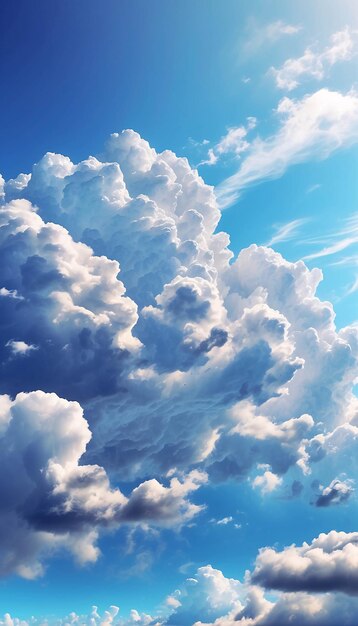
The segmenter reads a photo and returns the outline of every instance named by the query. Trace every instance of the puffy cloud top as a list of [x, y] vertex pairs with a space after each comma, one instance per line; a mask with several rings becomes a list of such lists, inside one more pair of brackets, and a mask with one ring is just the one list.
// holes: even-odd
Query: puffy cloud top
[[[317, 269], [309, 270], [302, 261], [292, 264], [270, 248], [253, 245], [242, 251], [233, 262], [227, 234], [217, 231], [220, 215], [213, 190], [185, 160], [168, 151], [158, 153], [133, 130], [111, 135], [101, 154], [75, 164], [66, 156], [48, 153], [33, 167], [32, 172], [1, 183], [0, 208], [0, 391], [5, 395], [2, 445], [17, 496], [1, 483], [7, 518], [12, 530], [3, 570], [31, 576], [40, 571], [41, 556], [63, 543], [83, 561], [97, 558], [96, 538], [99, 528], [121, 523], [182, 524], [202, 509], [189, 498], [205, 481], [247, 480], [269, 492], [291, 468], [306, 474], [358, 429], [354, 423], [356, 406], [352, 390], [357, 364], [358, 344], [356, 327], [336, 331], [332, 304], [320, 300], [315, 293], [323, 274]], [[133, 479], [136, 486], [128, 498], [111, 485], [110, 481]]]
[[154, 480], [146, 481], [135, 488], [129, 498], [123, 495], [119, 489], [112, 489], [106, 471], [101, 466], [79, 464], [92, 435], [80, 405], [60, 398], [55, 394], [47, 394], [41, 391], [27, 393], [19, 393], [13, 402], [8, 396], [0, 396], [0, 451], [6, 480], [0, 481], [0, 497], [2, 504], [2, 512], [0, 530], [0, 549], [3, 556], [0, 568], [0, 574], [16, 573], [27, 578], [34, 578], [42, 573], [41, 557], [63, 546], [70, 550], [80, 563], [95, 561], [100, 551], [95, 545], [99, 528], [113, 527], [121, 523], [133, 523], [165, 525], [179, 525], [195, 516], [203, 508], [190, 502], [187, 497], [208, 479], [203, 472], [193, 471], [188, 476], [171, 478], [167, 487]]
[[278, 553], [271, 548], [264, 548], [258, 556], [252, 578], [254, 582], [269, 588], [291, 591], [342, 591], [349, 594], [356, 594], [358, 581], [358, 533], [349, 533], [332, 531], [327, 534], [322, 533], [310, 544], [304, 543], [301, 547], [291, 546]]

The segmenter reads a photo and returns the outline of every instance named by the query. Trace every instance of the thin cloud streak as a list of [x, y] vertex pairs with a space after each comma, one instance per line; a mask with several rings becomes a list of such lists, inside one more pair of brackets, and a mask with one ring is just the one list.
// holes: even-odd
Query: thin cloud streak
[[301, 226], [311, 220], [307, 218], [302, 218], [293, 220], [276, 228], [276, 232], [270, 240], [263, 245], [270, 247], [277, 243], [281, 243], [292, 240], [298, 232]]
[[217, 186], [216, 194], [220, 207], [224, 209], [233, 204], [245, 188], [268, 179], [273, 179], [282, 176], [290, 166], [307, 161], [325, 159], [338, 149], [354, 144], [358, 141], [358, 94], [352, 90], [345, 94], [326, 89], [322, 89], [312, 94], [304, 97], [300, 100], [294, 100], [286, 97], [281, 100], [276, 110], [281, 122], [276, 133], [264, 139], [257, 137], [252, 143], [237, 172]]
[[[358, 215], [354, 215], [346, 220], [346, 226], [337, 232], [329, 235], [323, 239], [312, 239], [303, 243], [316, 244], [322, 244], [324, 247], [316, 252], [310, 254], [303, 257], [303, 260], [309, 260], [334, 255], [358, 243]], [[351, 255], [349, 258], [349, 265], [353, 262], [357, 262], [357, 255]], [[346, 263], [347, 259], [335, 263], [337, 264]]]

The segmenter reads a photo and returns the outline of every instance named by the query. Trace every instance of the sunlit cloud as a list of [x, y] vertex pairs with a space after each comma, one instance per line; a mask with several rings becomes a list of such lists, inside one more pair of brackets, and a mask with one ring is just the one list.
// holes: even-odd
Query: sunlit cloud
[[354, 53], [354, 40], [353, 35], [348, 28], [332, 34], [330, 45], [320, 51], [308, 46], [301, 57], [288, 59], [279, 69], [272, 67], [270, 71], [274, 77], [277, 87], [284, 90], [290, 91], [296, 88], [305, 76], [318, 80], [322, 80], [332, 66], [341, 61], [346, 61], [351, 59]]
[[286, 97], [281, 100], [276, 110], [279, 121], [279, 127], [275, 133], [264, 139], [257, 137], [251, 144], [244, 159], [236, 172], [217, 186], [216, 193], [220, 206], [224, 208], [233, 204], [246, 187], [270, 179], [282, 176], [289, 167], [302, 162], [325, 159], [336, 150], [349, 146], [358, 141], [358, 95], [353, 90], [345, 94], [327, 89], [322, 89], [314, 93], [297, 100]]

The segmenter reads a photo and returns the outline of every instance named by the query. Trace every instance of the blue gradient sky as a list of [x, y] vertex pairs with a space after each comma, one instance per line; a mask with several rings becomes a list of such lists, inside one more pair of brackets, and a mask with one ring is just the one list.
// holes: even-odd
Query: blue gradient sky
[[[357, 3], [353, 0], [282, 1], [183, 0], [179, 2], [159, 0], [34, 0], [3, 0], [0, 10], [0, 171], [6, 180], [30, 169], [48, 151], [69, 155], [74, 163], [98, 152], [109, 134], [129, 127], [137, 131], [158, 151], [170, 149], [196, 167], [231, 127], [245, 126], [247, 117], [257, 118], [256, 130], [262, 139], [276, 133], [279, 123], [275, 109], [285, 93], [279, 91], [268, 69], [281, 66], [287, 58], [300, 56], [309, 44], [324, 49], [333, 33], [348, 27], [358, 29]], [[234, 578], [242, 578], [262, 545], [282, 546], [301, 542], [334, 528], [353, 532], [358, 510], [356, 498], [344, 506], [318, 509], [311, 506], [312, 491], [303, 499], [287, 501], [274, 494], [269, 500], [246, 484], [228, 483], [224, 486], [206, 485], [191, 500], [208, 506], [199, 521], [177, 533], [165, 530], [158, 534], [135, 537], [135, 555], [126, 552], [129, 539], [124, 529], [100, 538], [102, 556], [97, 563], [79, 569], [67, 555], [53, 557], [43, 578], [31, 582], [13, 576], [0, 581], [0, 613], [10, 612], [24, 619], [34, 614], [62, 616], [73, 610], [85, 613], [93, 603], [104, 609], [110, 604], [119, 604], [123, 613], [134, 607], [153, 613], [163, 599], [199, 566], [209, 562]], [[303, 220], [290, 239], [273, 246], [292, 262], [321, 250], [342, 238], [348, 219], [356, 213], [358, 197], [358, 149], [349, 143], [326, 158], [308, 158], [270, 181], [264, 179], [242, 190], [237, 200], [223, 211], [219, 228], [229, 233], [234, 254], [252, 243], [266, 244], [282, 226], [297, 220]], [[325, 276], [317, 294], [331, 301], [336, 309], [338, 328], [355, 321], [358, 306], [357, 269], [356, 242], [339, 252], [307, 261], [309, 268], [320, 266]], [[298, 100], [322, 87], [346, 93], [357, 85], [357, 55], [349, 61], [335, 64], [320, 82], [309, 76], [288, 96]], [[230, 155], [213, 165], [199, 165], [200, 174], [210, 185], [219, 185], [237, 170], [239, 160]], [[296, 34], [266, 40], [262, 35], [269, 25], [278, 21], [300, 27]], [[241, 529], [210, 522], [232, 515]]]

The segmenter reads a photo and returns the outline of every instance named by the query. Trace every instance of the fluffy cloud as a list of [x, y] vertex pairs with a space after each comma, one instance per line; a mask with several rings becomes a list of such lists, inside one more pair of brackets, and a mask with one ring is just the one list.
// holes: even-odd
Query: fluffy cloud
[[[121, 618], [119, 607], [112, 605], [101, 614], [98, 610], [98, 606], [93, 606], [91, 612], [87, 615], [79, 615], [74, 612], [63, 618], [56, 620], [56, 624], [62, 626], [162, 626], [148, 614], [140, 613], [135, 609], [130, 611], [130, 615], [126, 618]], [[16, 618], [12, 618], [10, 614], [6, 614], [0, 621], [0, 626], [30, 626], [30, 624], [36, 626], [44, 623], [42, 620], [34, 618], [28, 621]], [[44, 622], [48, 624], [48, 619]]]
[[[262, 589], [247, 582], [241, 583], [237, 580], [227, 577], [219, 570], [207, 565], [199, 568], [192, 578], [189, 578], [167, 598], [156, 613], [156, 617], [133, 610], [127, 618], [121, 617], [118, 606], [112, 606], [101, 615], [95, 606], [88, 615], [78, 615], [74, 613], [55, 622], [61, 626], [73, 625], [94, 626], [238, 626], [285, 626], [289, 623], [295, 626], [335, 626], [339, 623], [345, 626], [355, 626], [358, 607], [358, 598], [338, 593], [310, 594], [305, 592], [270, 594], [269, 600]], [[44, 622], [39, 618], [32, 618], [30, 622], [13, 619], [7, 614], [0, 622], [0, 626], [27, 626], [31, 623], [37, 626]]]
[[82, 243], [75, 243], [64, 227], [44, 222], [27, 200], [14, 200], [2, 207], [0, 214], [0, 282], [1, 286], [0, 303], [1, 314], [0, 343], [1, 392], [14, 393], [41, 388], [46, 391], [54, 391], [66, 397], [81, 400], [92, 395], [111, 393], [120, 388], [122, 371], [126, 369], [130, 352], [135, 352], [141, 344], [132, 335], [132, 329], [137, 320], [137, 308], [134, 302], [124, 295], [124, 286], [117, 278], [119, 267], [117, 262], [93, 255], [92, 250]]
[[[73, 456], [74, 468], [49, 453], [41, 467], [38, 497], [20, 520], [34, 535], [33, 547], [41, 535], [51, 546], [63, 540], [84, 552], [89, 544], [95, 558], [95, 535], [101, 526], [123, 523], [181, 524], [201, 510], [189, 501], [189, 495], [206, 481], [246, 480], [259, 484], [262, 466], [266, 466], [262, 486], [267, 488], [292, 468], [308, 472], [311, 464], [328, 458], [330, 449], [346, 439], [338, 434], [355, 430], [352, 388], [357, 366], [357, 328], [335, 330], [333, 306], [315, 295], [322, 275], [318, 269], [308, 270], [303, 262], [289, 263], [271, 249], [254, 245], [242, 251], [233, 263], [227, 234], [216, 231], [220, 215], [212, 188], [208, 187], [187, 161], [168, 151], [159, 154], [133, 130], [111, 136], [101, 155], [76, 164], [63, 155], [46, 154], [30, 173], [4, 183], [1, 209], [0, 260], [0, 343], [1, 391], [14, 397], [17, 392], [41, 389], [82, 403], [93, 438]], [[301, 103], [292, 103], [286, 124], [295, 126], [295, 115], [306, 128], [304, 110], [319, 108], [322, 97], [331, 101], [321, 116], [336, 119], [336, 105], [343, 103], [340, 131], [345, 137], [352, 122], [355, 96], [321, 91]], [[128, 499], [117, 489], [111, 488], [106, 471], [112, 480], [133, 480], [137, 486]], [[18, 512], [31, 493], [19, 490]], [[9, 492], [4, 500], [14, 512]], [[72, 538], [83, 531], [83, 543]]]
[[245, 301], [243, 297], [250, 298], [252, 303], [262, 297], [270, 308], [280, 311], [290, 325], [288, 333], [295, 345], [294, 355], [303, 359], [304, 364], [286, 386], [287, 392], [278, 397], [273, 396], [261, 406], [261, 415], [275, 416], [278, 421], [284, 420], [287, 416], [307, 414], [312, 415], [315, 421], [324, 423], [326, 429], [353, 419], [357, 408], [357, 401], [351, 390], [356, 376], [357, 358], [357, 329], [353, 327], [336, 332], [334, 325], [334, 312], [330, 303], [321, 301], [316, 297], [316, 290], [322, 278], [321, 270], [315, 269], [308, 271], [303, 262], [289, 263], [273, 250], [252, 246], [240, 253], [237, 259], [227, 271], [226, 280], [228, 287], [225, 303], [232, 316], [238, 315]]
[[255, 568], [252, 575], [253, 582], [268, 588], [289, 591], [298, 591], [321, 592], [330, 591], [343, 592], [353, 595], [357, 593], [358, 573], [358, 533], [349, 533], [332, 531], [327, 534], [322, 533], [310, 544], [304, 543], [300, 548], [295, 545], [285, 548], [281, 553], [269, 547], [262, 549], [256, 560]]
[[206, 480], [206, 474], [195, 471], [182, 478], [172, 477], [167, 487], [152, 479], [141, 484], [126, 498], [119, 489], [112, 489], [104, 469], [97, 465], [81, 465], [80, 460], [85, 451], [91, 435], [80, 405], [60, 398], [55, 394], [46, 394], [40, 390], [28, 394], [20, 393], [13, 402], [8, 396], [0, 396], [1, 407], [0, 420], [0, 450], [5, 479], [0, 482], [1, 515], [0, 546], [2, 556], [0, 574], [15, 573], [26, 578], [34, 578], [42, 573], [42, 559], [62, 546], [71, 551], [79, 563], [95, 561], [99, 553], [96, 543], [99, 529], [116, 526], [120, 523], [132, 523], [166, 525], [179, 525], [195, 516], [203, 508], [193, 504], [186, 498]]
[[358, 138], [358, 98], [355, 92], [351, 91], [346, 94], [329, 90], [325, 88], [297, 100], [286, 97], [279, 102], [276, 112], [280, 120], [280, 125], [276, 133], [264, 139], [258, 137], [252, 141], [251, 145], [246, 157], [242, 161], [238, 171], [218, 186], [217, 193], [219, 204], [223, 207], [228, 206], [234, 202], [245, 187], [262, 180], [280, 176], [292, 165], [308, 160], [327, 158], [333, 152], [338, 149], [355, 143]]
[[26, 185], [18, 189], [17, 180], [5, 183], [6, 197], [26, 197], [36, 204], [44, 218], [64, 225], [75, 238], [91, 245], [96, 254], [103, 254], [120, 262], [122, 278], [128, 293], [140, 306], [152, 304], [165, 285], [178, 275], [211, 276], [217, 272], [221, 254], [224, 260], [230, 255], [225, 247], [228, 242], [227, 234], [214, 234], [220, 215], [216, 205], [212, 188], [206, 185], [184, 158], [179, 159], [169, 151], [158, 154], [134, 131], [129, 130], [110, 136], [100, 161], [93, 156], [75, 166], [67, 157], [49, 153], [34, 167]]
[[347, 28], [333, 34], [331, 38], [331, 45], [327, 47], [321, 52], [316, 51], [312, 48], [307, 48], [301, 57], [286, 60], [282, 67], [278, 69], [271, 68], [271, 71], [274, 76], [277, 86], [281, 89], [286, 89], [289, 91], [297, 87], [302, 77], [307, 76], [314, 78], [321, 81], [329, 69], [339, 61], [345, 61], [352, 58], [354, 50], [354, 41], [351, 33]]
[[272, 492], [282, 483], [282, 479], [267, 469], [262, 475], [258, 475], [253, 481], [253, 486], [260, 489], [263, 494]]
[[192, 624], [199, 619], [208, 621], [228, 612], [233, 606], [237, 606], [238, 596], [241, 586], [240, 582], [234, 579], [226, 578], [221, 571], [208, 565], [198, 569], [194, 577], [187, 579], [183, 587], [177, 591], [175, 597], [181, 604], [175, 608], [173, 613], [166, 619], [165, 623], [169, 626], [182, 626]]
[[358, 602], [356, 598], [348, 598], [340, 595], [326, 594], [322, 596], [314, 596], [304, 593], [282, 594], [275, 603], [265, 600], [257, 590], [252, 590], [248, 595], [248, 603], [240, 613], [234, 611], [217, 619], [212, 623], [195, 622], [195, 626], [285, 626], [289, 624], [295, 626], [335, 626], [339, 623], [343, 626], [355, 626], [358, 607]]
[[280, 475], [284, 474], [292, 466], [296, 464], [304, 468], [305, 462], [305, 452], [302, 446], [302, 440], [306, 439], [313, 424], [312, 416], [304, 415], [287, 421], [280, 424], [259, 414], [253, 405], [246, 401], [242, 401], [234, 406], [230, 413], [232, 424], [231, 429], [217, 441], [215, 448], [207, 461], [208, 470], [213, 479], [224, 480], [229, 477], [240, 479], [244, 479], [257, 464], [259, 470], [264, 465], [266, 471], [253, 480], [253, 486], [261, 488], [263, 492], [270, 492], [281, 483]]
[[209, 149], [207, 159], [200, 162], [199, 165], [215, 165], [219, 158], [229, 154], [238, 157], [249, 148], [250, 145], [246, 138], [249, 131], [256, 127], [256, 118], [252, 117], [248, 117], [246, 126], [230, 127], [227, 132], [214, 147]]
[[[4, 259], [12, 269], [1, 290], [1, 302], [16, 313], [12, 326], [4, 328], [3, 353], [4, 372], [13, 380], [16, 368], [18, 388], [45, 388], [84, 402], [94, 436], [90, 449], [91, 459], [133, 478], [165, 472], [177, 465], [185, 471], [192, 463], [203, 463], [221, 481], [230, 475], [243, 478], [255, 463], [275, 464], [274, 473], [280, 474], [297, 462], [304, 464], [301, 444], [313, 422], [288, 439], [289, 422], [310, 414], [314, 421], [347, 413], [355, 364], [353, 331], [337, 334], [334, 329], [332, 307], [314, 295], [322, 274], [318, 270], [308, 271], [303, 263], [288, 263], [273, 251], [253, 246], [243, 251], [231, 266], [227, 235], [215, 232], [219, 216], [212, 191], [186, 163], [168, 151], [158, 155], [136, 132], [128, 131], [110, 136], [100, 161], [93, 157], [75, 166], [66, 156], [47, 154], [33, 169], [33, 173], [5, 183], [6, 205], [2, 208], [11, 229], [3, 244], [6, 255], [9, 241], [30, 237], [31, 228], [39, 229], [41, 236], [32, 237], [30, 251]], [[253, 424], [250, 432], [244, 430], [233, 429], [232, 414], [227, 409], [245, 399], [261, 405], [262, 410], [253, 409], [253, 419], [269, 422], [264, 439]], [[62, 285], [46, 286], [46, 307], [39, 295], [42, 282], [31, 280], [31, 292], [23, 268], [37, 255]], [[11, 341], [20, 341], [37, 348], [15, 359]], [[17, 223], [8, 219], [11, 213], [21, 213], [22, 231], [10, 236]], [[10, 200], [19, 196], [26, 197], [38, 206], [41, 219], [24, 200]], [[51, 354], [56, 364], [63, 362], [60, 377], [51, 370]], [[42, 222], [50, 218], [66, 226], [74, 239], [60, 226]], [[101, 257], [97, 257], [77, 239], [87, 241]], [[39, 319], [35, 329], [26, 330], [30, 319]], [[282, 437], [276, 436], [285, 421], [288, 429]], [[119, 260], [123, 284], [116, 278]], [[247, 454], [255, 441], [256, 455]], [[26, 227], [31, 219], [37, 226]], [[42, 366], [46, 347], [46, 367]], [[159, 433], [154, 442], [152, 432]]]
[[[179, 606], [173, 606], [173, 614], [163, 622], [166, 624], [177, 624], [181, 626], [235, 626], [239, 623], [243, 626], [285, 626], [289, 623], [298, 626], [334, 626], [338, 623], [348, 626], [355, 626], [358, 606], [358, 598], [338, 593], [313, 594], [303, 592], [270, 594], [270, 599], [266, 598], [263, 590], [247, 581], [242, 584], [236, 580], [226, 578], [220, 570], [215, 570], [210, 565], [199, 569], [193, 579], [189, 579], [176, 593], [175, 597], [183, 603]], [[208, 586], [207, 575], [210, 581]]]
[[351, 496], [354, 491], [352, 485], [352, 481], [346, 480], [347, 481], [342, 481], [338, 479], [334, 479], [327, 487], [321, 489], [321, 493], [317, 497], [315, 504], [318, 507], [325, 507], [333, 505], [340, 504], [346, 502]]

